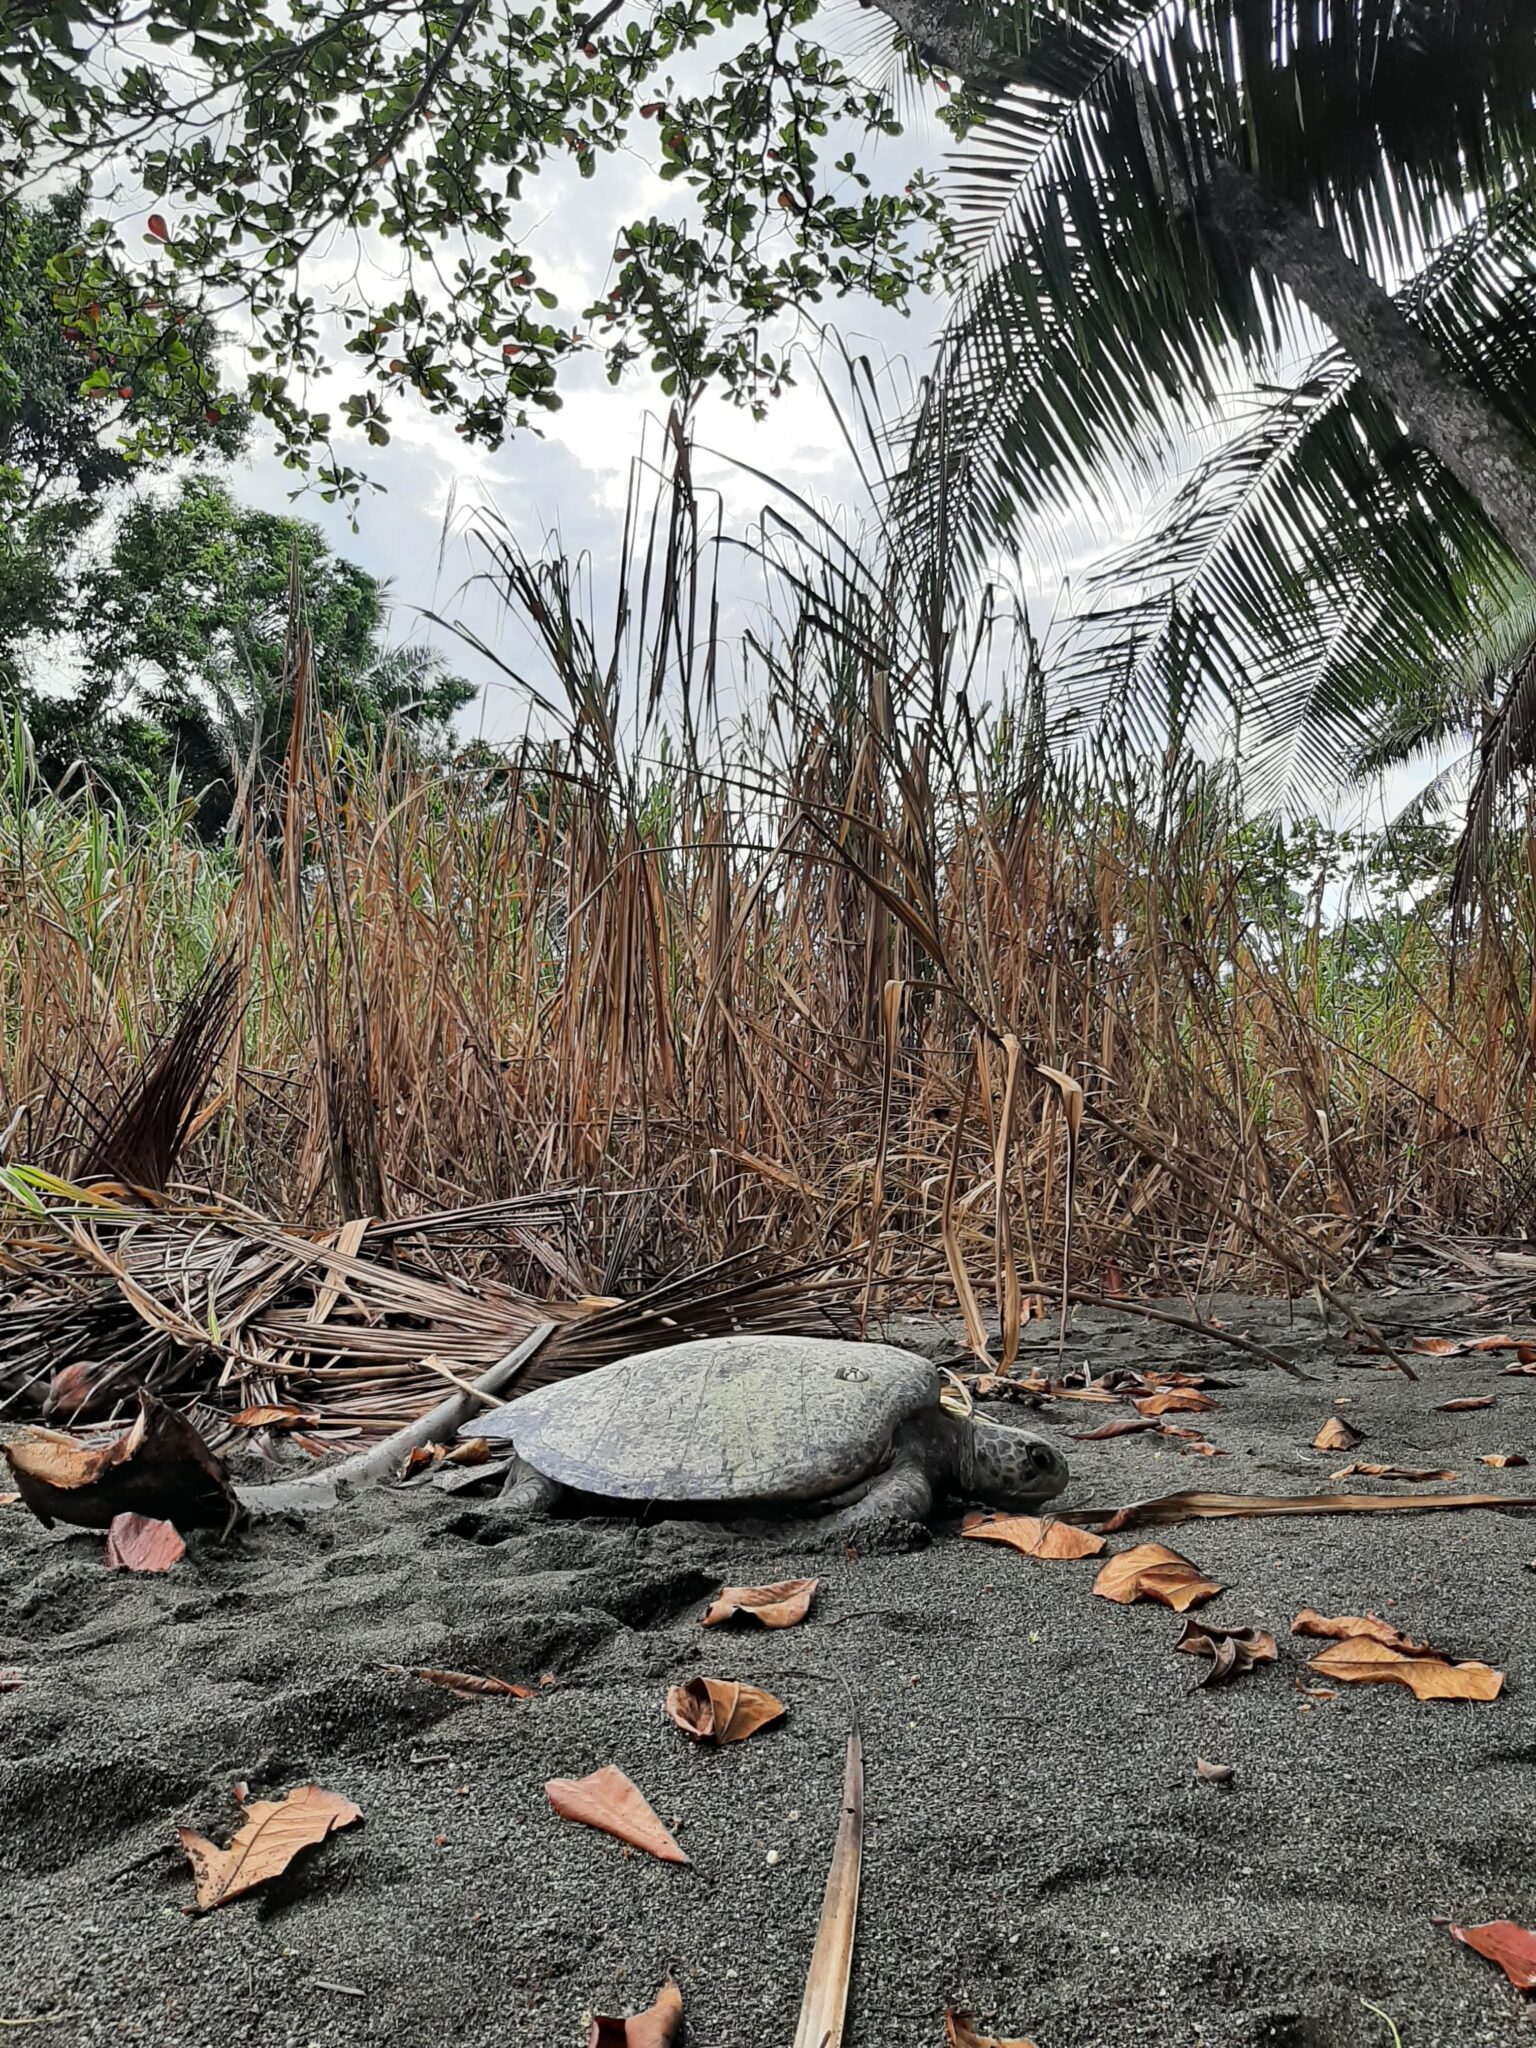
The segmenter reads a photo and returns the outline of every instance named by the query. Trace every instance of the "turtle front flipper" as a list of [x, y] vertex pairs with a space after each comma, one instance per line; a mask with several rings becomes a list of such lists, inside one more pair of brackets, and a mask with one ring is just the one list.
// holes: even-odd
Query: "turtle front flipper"
[[566, 1495], [567, 1489], [558, 1482], [535, 1470], [519, 1459], [507, 1474], [500, 1497], [502, 1504], [514, 1514], [534, 1518], [552, 1514]]
[[825, 1527], [828, 1540], [856, 1543], [867, 1549], [910, 1549], [928, 1541], [927, 1523], [935, 1504], [934, 1484], [928, 1461], [918, 1445], [900, 1445], [890, 1463], [871, 1482], [857, 1503], [832, 1516]]

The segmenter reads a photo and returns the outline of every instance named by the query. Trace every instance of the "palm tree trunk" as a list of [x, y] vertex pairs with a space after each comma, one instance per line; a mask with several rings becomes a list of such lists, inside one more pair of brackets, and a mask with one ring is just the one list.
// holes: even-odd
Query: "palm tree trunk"
[[1471, 495], [1531, 576], [1536, 579], [1536, 448], [1480, 389], [1461, 376], [1414, 326], [1389, 294], [1307, 210], [1266, 190], [1254, 177], [1226, 164], [1216, 166], [1202, 196], [1201, 214], [1208, 227], [1236, 246], [1256, 268], [1282, 281], [1330, 332], [1377, 395], [1396, 412], [1411, 436], [1438, 458]]

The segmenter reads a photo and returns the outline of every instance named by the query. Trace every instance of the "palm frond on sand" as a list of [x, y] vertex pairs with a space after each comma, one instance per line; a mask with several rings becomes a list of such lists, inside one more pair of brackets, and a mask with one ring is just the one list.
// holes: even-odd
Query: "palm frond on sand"
[[317, 1411], [325, 1423], [383, 1433], [422, 1412], [442, 1396], [445, 1378], [473, 1378], [548, 1318], [559, 1326], [523, 1382], [524, 1391], [635, 1351], [751, 1328], [827, 1334], [854, 1326], [825, 1262], [786, 1273], [765, 1272], [754, 1254], [737, 1254], [623, 1300], [590, 1295], [545, 1299], [498, 1277], [495, 1268], [569, 1232], [575, 1200], [525, 1198], [380, 1225], [359, 1221], [336, 1231], [302, 1232], [230, 1205], [140, 1207], [101, 1185], [79, 1185], [12, 1168], [3, 1178], [15, 1209], [28, 1217], [20, 1270], [0, 1297], [0, 1414], [50, 1413], [62, 1420], [106, 1419], [140, 1383], [226, 1416], [253, 1405], [282, 1404]]

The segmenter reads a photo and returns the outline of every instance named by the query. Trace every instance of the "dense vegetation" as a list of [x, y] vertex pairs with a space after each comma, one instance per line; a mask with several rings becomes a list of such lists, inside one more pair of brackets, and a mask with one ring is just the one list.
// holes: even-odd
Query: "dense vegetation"
[[[13, 750], [0, 860], [8, 906], [3, 1059], [33, 1157], [68, 1159], [79, 1100], [56, 1085], [94, 1050], [106, 1089], [206, 962], [232, 950], [249, 997], [243, 1048], [202, 1136], [199, 1171], [295, 1211], [387, 1209], [569, 1180], [607, 1194], [657, 1189], [674, 1236], [704, 1251], [753, 1238], [892, 1264], [939, 1243], [954, 1288], [987, 1271], [1007, 1314], [1060, 1277], [1064, 1103], [1087, 1088], [1097, 1137], [1081, 1178], [1084, 1273], [1343, 1280], [1389, 1234], [1523, 1227], [1528, 1209], [1533, 914], [1518, 779], [1536, 744], [1536, 19], [1510, 0], [1034, 0], [1029, 8], [889, 0], [873, 84], [829, 50], [811, 0], [671, 0], [645, 13], [328, 1], [275, 17], [250, 0], [152, 0], [130, 20], [100, 0], [11, 9], [0, 28], [0, 175], [118, 171], [142, 187], [142, 218], [98, 219], [85, 191], [4, 201], [0, 300], [0, 674]], [[673, 407], [675, 457], [620, 657], [600, 659], [572, 566], [485, 535], [510, 603], [548, 660], [529, 692], [564, 715], [565, 740], [498, 761], [452, 755], [465, 686], [422, 647], [389, 648], [386, 593], [301, 520], [253, 512], [213, 467], [260, 433], [331, 499], [353, 499], [406, 400], [492, 445], [558, 403], [562, 368], [582, 346], [651, 365]], [[882, 427], [872, 546], [861, 556], [802, 505], [785, 530], [769, 627], [739, 648], [721, 640], [684, 455], [693, 403], [711, 385], [761, 409], [785, 381], [792, 317], [855, 293], [889, 305], [958, 279], [949, 328], [913, 416]], [[1204, 455], [1043, 668], [1023, 623], [1011, 647], [986, 592], [1069, 506], [1151, 498], [1194, 439]], [[617, 224], [607, 295], [568, 309], [542, 284], [529, 234], [538, 179], [643, 145], [679, 204]], [[1461, 738], [1481, 752], [1463, 853], [1423, 819], [1365, 847], [1253, 806]], [[943, 97], [966, 151], [953, 219], [929, 177], [890, 177], [901, 71]], [[321, 296], [310, 266], [352, 237], [360, 262]], [[243, 322], [238, 380], [211, 309]], [[713, 701], [727, 669], [743, 712], [728, 731]]]
[[1060, 1094], [1040, 1064], [1077, 1077], [1088, 1092], [1071, 1284], [1089, 1293], [1132, 1281], [1197, 1289], [1244, 1277], [1303, 1288], [1440, 1230], [1507, 1231], [1525, 1218], [1531, 1175], [1533, 869], [1512, 865], [1491, 922], [1450, 987], [1443, 892], [1424, 891], [1445, 853], [1432, 837], [1366, 858], [1333, 836], [1244, 822], [1222, 771], [1053, 768], [1037, 745], [1026, 676], [974, 728], [925, 711], [928, 677], [898, 687], [898, 647], [875, 637], [854, 592], [837, 618], [779, 595], [780, 626], [751, 675], [761, 726], [732, 745], [695, 702], [699, 752], [665, 751], [654, 727], [627, 750], [613, 679], [563, 626], [561, 565], [526, 565], [551, 634], [546, 689], [568, 695], [581, 738], [444, 777], [308, 718], [281, 838], [199, 848], [169, 810], [134, 828], [84, 799], [47, 800], [17, 763], [0, 812], [0, 881], [11, 907], [0, 956], [7, 1098], [25, 1108], [17, 1155], [62, 1168], [83, 1122], [78, 1085], [60, 1095], [51, 1077], [122, 1073], [204, 964], [233, 950], [250, 1003], [185, 1171], [295, 1218], [445, 1206], [567, 1183], [589, 1191], [597, 1242], [639, 1196], [639, 1242], [667, 1259], [748, 1246], [866, 1260], [915, 1289], [973, 1286], [1010, 1315], [1060, 1282], [1066, 1153]]

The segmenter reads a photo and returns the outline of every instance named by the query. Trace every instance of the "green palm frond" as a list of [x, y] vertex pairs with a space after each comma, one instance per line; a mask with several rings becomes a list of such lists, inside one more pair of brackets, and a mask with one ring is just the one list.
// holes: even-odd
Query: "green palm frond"
[[1171, 439], [1204, 428], [1241, 381], [1269, 376], [1302, 339], [1288, 298], [1214, 230], [1207, 204], [1212, 166], [1231, 163], [1311, 212], [1381, 279], [1407, 276], [1527, 169], [1536, 153], [1536, 37], [1514, 0], [1146, 0], [1035, 0], [1030, 41], [992, 115], [961, 157], [957, 188], [975, 267], [945, 334], [926, 398], [913, 423], [899, 509], [912, 536], [932, 534], [939, 497], [964, 570], [975, 576], [996, 546], [1014, 547], [1043, 514], [1117, 497], [1155, 473]]
[[[1154, 726], [1172, 697], [1204, 714], [1242, 716], [1252, 792], [1272, 800], [1380, 763], [1433, 727], [1466, 730], [1466, 700], [1453, 682], [1509, 614], [1531, 598], [1529, 580], [1461, 485], [1406, 436], [1393, 413], [1336, 349], [1316, 359], [1198, 468], [1148, 534], [1098, 572], [1095, 597], [1068, 650], [1064, 680], [1075, 692], [1102, 699], [1111, 688], [1124, 718]], [[1521, 425], [1536, 417], [1536, 321], [1533, 316], [1536, 186], [1509, 197], [1465, 230], [1403, 294], [1403, 302], [1452, 363], [1477, 364], [1485, 390]]]

